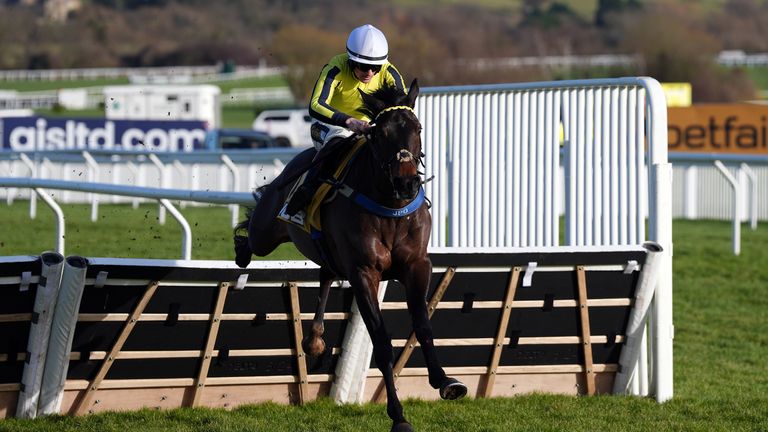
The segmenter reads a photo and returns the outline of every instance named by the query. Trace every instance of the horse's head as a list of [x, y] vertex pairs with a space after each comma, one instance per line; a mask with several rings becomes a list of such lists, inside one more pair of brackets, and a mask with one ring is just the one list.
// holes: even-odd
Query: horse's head
[[420, 135], [421, 125], [413, 109], [419, 90], [417, 80], [414, 79], [407, 94], [393, 87], [386, 86], [371, 95], [361, 92], [365, 106], [364, 110], [373, 119], [369, 142], [373, 156], [384, 172], [391, 187], [394, 199], [405, 200], [413, 199], [417, 194], [423, 182], [418, 169], [423, 157]]

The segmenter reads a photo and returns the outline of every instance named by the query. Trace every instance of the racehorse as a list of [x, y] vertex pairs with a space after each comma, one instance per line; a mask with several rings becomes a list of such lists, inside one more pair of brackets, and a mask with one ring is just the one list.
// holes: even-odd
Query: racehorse
[[[418, 82], [414, 79], [407, 94], [393, 87], [386, 86], [371, 94], [361, 93], [365, 112], [374, 120], [366, 142], [354, 159], [339, 189], [347, 191], [321, 207], [319, 211], [325, 248], [318, 248], [316, 241], [303, 229], [276, 219], [290, 189], [278, 187], [313, 159], [316, 150], [309, 149], [297, 155], [271, 184], [260, 187], [254, 194], [258, 204], [248, 212], [248, 217], [235, 228], [236, 261], [242, 268], [250, 262], [251, 254], [266, 256], [282, 243], [292, 241], [300, 252], [320, 266], [320, 297], [310, 333], [302, 345], [309, 355], [318, 356], [324, 351], [323, 332], [323, 314], [331, 283], [336, 278], [346, 279], [352, 287], [355, 300], [372, 341], [375, 361], [384, 379], [387, 397], [387, 413], [393, 422], [392, 431], [411, 431], [412, 427], [406, 420], [396, 392], [393, 375], [393, 348], [378, 302], [379, 281], [397, 279], [404, 287], [413, 327], [426, 361], [430, 385], [435, 388], [443, 399], [459, 399], [467, 393], [467, 386], [446, 374], [437, 359], [426, 301], [432, 268], [427, 249], [431, 228], [431, 216], [424, 196], [423, 183], [419, 167], [422, 163], [421, 125], [413, 109], [419, 91]], [[236, 234], [247, 228], [247, 241]]]

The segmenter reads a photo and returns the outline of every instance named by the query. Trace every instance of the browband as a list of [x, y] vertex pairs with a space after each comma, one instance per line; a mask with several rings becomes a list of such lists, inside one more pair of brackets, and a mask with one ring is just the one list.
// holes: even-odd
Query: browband
[[415, 111], [411, 107], [403, 105], [399, 105], [401, 106], [394, 106], [386, 108], [381, 111], [377, 114], [373, 120], [374, 123], [378, 118], [380, 116], [384, 113], [389, 111], [398, 110], [408, 110], [414, 113], [415, 115]]

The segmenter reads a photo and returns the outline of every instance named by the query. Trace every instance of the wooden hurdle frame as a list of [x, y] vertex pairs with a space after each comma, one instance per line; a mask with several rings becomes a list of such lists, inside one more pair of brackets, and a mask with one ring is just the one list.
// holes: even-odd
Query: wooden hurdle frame
[[[44, 406], [56, 406], [56, 412], [78, 415], [103, 411], [204, 406], [226, 408], [267, 401], [301, 404], [331, 394], [331, 387], [345, 371], [341, 358], [352, 352], [341, 345], [352, 307], [351, 289], [333, 289], [327, 314], [326, 339], [329, 349], [321, 359], [308, 359], [300, 344], [312, 321], [318, 286], [318, 267], [306, 262], [260, 262], [244, 270], [223, 262], [113, 259], [79, 259], [86, 263], [80, 288], [82, 294], [64, 363], [49, 366], [60, 371], [59, 403], [46, 402]], [[446, 364], [446, 372], [465, 381], [474, 397], [506, 396], [534, 391], [589, 395], [610, 393], [629, 315], [633, 312], [635, 289], [650, 270], [645, 268], [647, 250], [639, 246], [613, 250], [574, 250], [570, 252], [496, 252], [481, 254], [432, 253], [434, 266], [428, 309], [435, 331], [435, 345]], [[418, 343], [412, 330], [397, 317], [408, 309], [398, 285], [391, 281], [381, 305], [387, 323], [394, 322], [393, 343], [397, 353], [394, 369], [400, 396], [434, 399], [439, 395], [427, 384], [426, 369], [419, 364]], [[364, 400], [382, 401], [384, 394], [380, 375], [370, 362], [360, 397]], [[12, 417], [21, 384], [0, 382], [0, 411]], [[532, 334], [525, 317], [552, 322], [554, 334]], [[0, 323], [32, 320], [32, 313], [0, 314]], [[0, 354], [7, 364], [24, 365], [25, 353]], [[22, 286], [22, 278], [5, 276], [0, 262], [0, 281]], [[554, 360], [542, 357], [554, 346]], [[33, 268], [40, 263], [28, 260], [24, 265]], [[277, 340], [279, 346], [261, 346]], [[241, 346], [229, 346], [245, 338]], [[606, 335], [606, 327], [617, 330]]]
[[[626, 338], [622, 334], [596, 335], [591, 332], [590, 308], [622, 307], [627, 309], [633, 305], [632, 298], [588, 298], [587, 272], [607, 272], [610, 266], [591, 265], [543, 266], [528, 262], [527, 266], [509, 266], [507, 270], [494, 269], [509, 276], [503, 297], [498, 301], [481, 301], [474, 303], [473, 307], [483, 310], [500, 311], [493, 338], [467, 338], [435, 339], [436, 347], [459, 346], [493, 346], [487, 364], [468, 367], [446, 367], [446, 372], [464, 379], [474, 397], [507, 396], [534, 391], [589, 395], [611, 393], [613, 385], [613, 376], [619, 368], [616, 363], [598, 364], [593, 361], [593, 344], [622, 344]], [[528, 308], [573, 308], [578, 316], [578, 333], [572, 336], [526, 337], [518, 335], [514, 340], [508, 335], [510, 318], [514, 312]], [[564, 344], [579, 345], [582, 359], [578, 364], [521, 366], [500, 365], [502, 351], [511, 345], [533, 345], [537, 344]], [[521, 275], [532, 268], [537, 272], [558, 270], [572, 275], [574, 294], [573, 299], [516, 300], [515, 296], [523, 282]], [[433, 399], [437, 397], [427, 383], [425, 367], [405, 368], [418, 344], [412, 331], [407, 340], [395, 339], [392, 345], [403, 348], [397, 357], [393, 368], [400, 393], [422, 398]], [[451, 266], [446, 268], [429, 301], [429, 317], [437, 310], [455, 310], [465, 308], [466, 304], [453, 301], [442, 301], [443, 296], [450, 287], [455, 274], [467, 269], [460, 266]], [[379, 402], [384, 400], [383, 382], [378, 371], [372, 365], [367, 377], [375, 389], [363, 398]], [[613, 269], [624, 276], [638, 269], [636, 261], [631, 260], [622, 266], [614, 260]], [[401, 302], [389, 302], [385, 300], [381, 307], [385, 312], [401, 310], [407, 306]], [[521, 385], [525, 380], [536, 384]], [[501, 389], [496, 387], [497, 381], [503, 384]]]

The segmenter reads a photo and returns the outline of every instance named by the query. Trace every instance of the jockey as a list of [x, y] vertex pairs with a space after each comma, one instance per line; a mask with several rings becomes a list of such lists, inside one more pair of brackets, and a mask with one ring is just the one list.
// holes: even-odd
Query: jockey
[[[364, 106], [359, 90], [370, 94], [381, 88], [385, 83], [405, 91], [404, 81], [395, 66], [388, 62], [388, 45], [385, 35], [370, 23], [353, 29], [347, 40], [346, 52], [335, 56], [323, 68], [315, 85], [309, 106], [309, 113], [313, 120], [311, 127], [311, 136], [317, 152], [316, 161], [325, 146], [333, 141], [341, 140], [355, 134], [365, 134], [370, 128], [370, 118], [359, 110]], [[320, 170], [321, 161], [307, 174], [307, 179], [295, 192], [287, 206], [286, 213], [292, 216], [306, 207], [320, 184], [317, 174]], [[335, 145], [327, 145], [331, 150]]]

